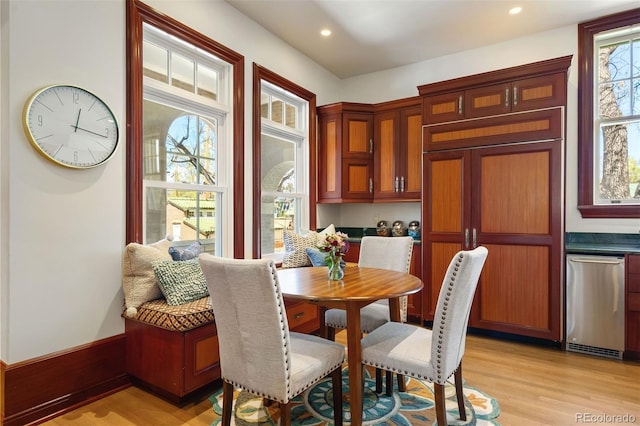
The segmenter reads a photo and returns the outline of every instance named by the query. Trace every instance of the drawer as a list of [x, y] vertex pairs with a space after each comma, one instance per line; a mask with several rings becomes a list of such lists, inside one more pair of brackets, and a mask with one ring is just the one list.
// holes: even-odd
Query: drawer
[[318, 306], [307, 303], [295, 303], [297, 304], [292, 304], [286, 307], [287, 311], [287, 317], [289, 325], [289, 329], [292, 331], [299, 331], [297, 328], [306, 323], [318, 320]]
[[628, 311], [633, 311], [640, 312], [640, 293], [627, 293], [628, 303]]

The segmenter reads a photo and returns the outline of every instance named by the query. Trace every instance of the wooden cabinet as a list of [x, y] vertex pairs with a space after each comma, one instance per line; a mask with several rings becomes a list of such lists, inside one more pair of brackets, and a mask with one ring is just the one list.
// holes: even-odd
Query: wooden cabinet
[[369, 202], [373, 199], [373, 107], [367, 104], [345, 103], [340, 103], [318, 107], [318, 203]]
[[423, 98], [424, 150], [429, 151], [505, 143], [544, 138], [545, 133], [550, 134], [556, 133], [563, 120], [545, 110], [566, 104], [566, 71], [571, 62], [571, 56], [568, 56], [517, 67], [422, 86], [418, 89]]
[[561, 72], [552, 74], [471, 88], [466, 90], [424, 97], [423, 110], [426, 124], [431, 124], [510, 113], [559, 106], [564, 104], [566, 89], [566, 73]]
[[625, 299], [626, 309], [626, 316], [625, 327], [626, 333], [624, 359], [640, 359], [640, 255], [627, 255], [625, 268], [626, 274], [626, 295]]
[[470, 321], [472, 327], [556, 341], [562, 341], [562, 245], [564, 216], [562, 192], [563, 180], [564, 111], [561, 107], [566, 104], [566, 73], [572, 57], [569, 56], [418, 87], [423, 99], [423, 145], [422, 263], [425, 286], [423, 293], [423, 315], [426, 320], [432, 320], [443, 277], [450, 261], [457, 251], [483, 245], [490, 251], [474, 298]]
[[561, 271], [562, 247], [560, 238], [562, 197], [561, 192], [561, 140], [551, 142], [513, 145], [425, 154], [425, 196], [428, 202], [423, 204], [422, 235], [424, 289], [423, 294], [423, 312], [425, 319], [432, 320], [443, 277], [450, 261], [457, 251], [484, 245], [489, 251], [474, 301], [469, 324], [474, 327], [559, 341], [561, 337]]
[[320, 328], [320, 322], [318, 306], [309, 303], [285, 299], [285, 304], [288, 323], [290, 331], [309, 334], [316, 333]]
[[408, 98], [410, 99], [379, 104], [375, 107], [374, 130], [374, 201], [419, 201], [421, 197], [421, 164], [422, 142], [422, 112], [419, 98]]

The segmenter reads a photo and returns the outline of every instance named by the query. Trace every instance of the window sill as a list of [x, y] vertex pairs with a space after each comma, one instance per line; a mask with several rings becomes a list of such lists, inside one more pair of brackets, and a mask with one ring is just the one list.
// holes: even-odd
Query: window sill
[[640, 205], [614, 205], [608, 206], [600, 205], [597, 206], [593, 205], [583, 205], [577, 207], [583, 218], [640, 218]]

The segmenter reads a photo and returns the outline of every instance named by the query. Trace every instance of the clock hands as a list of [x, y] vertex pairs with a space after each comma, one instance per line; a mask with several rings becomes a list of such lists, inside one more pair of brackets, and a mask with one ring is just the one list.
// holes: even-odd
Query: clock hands
[[79, 108], [77, 118], [75, 125], [76, 126], [71, 126], [74, 127], [74, 132], [77, 132], [79, 121], [81, 112], [81, 108], [80, 110]]
[[80, 130], [99, 136], [104, 138], [108, 138], [108, 136], [86, 129], [77, 126], [71, 125], [69, 126], [74, 127], [75, 131]]

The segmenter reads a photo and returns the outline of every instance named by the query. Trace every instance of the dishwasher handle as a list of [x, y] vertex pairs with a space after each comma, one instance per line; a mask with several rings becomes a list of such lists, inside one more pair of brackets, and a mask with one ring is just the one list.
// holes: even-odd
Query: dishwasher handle
[[596, 259], [584, 258], [570, 258], [569, 260], [570, 262], [581, 263], [607, 264], [619, 264], [623, 263], [623, 260], [621, 259], [616, 258], [615, 260]]

